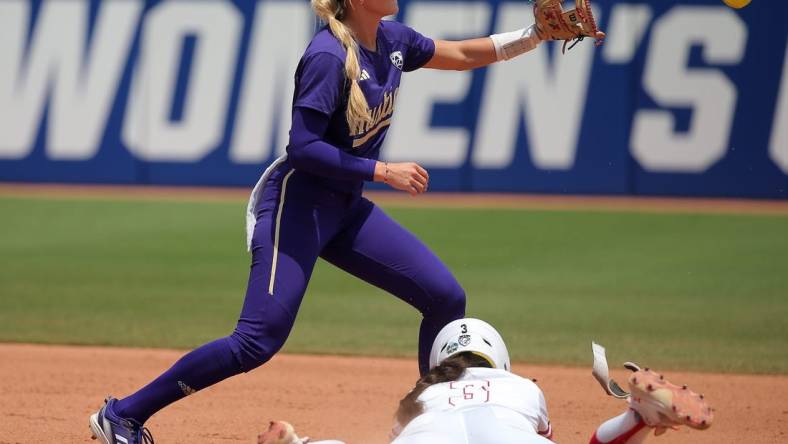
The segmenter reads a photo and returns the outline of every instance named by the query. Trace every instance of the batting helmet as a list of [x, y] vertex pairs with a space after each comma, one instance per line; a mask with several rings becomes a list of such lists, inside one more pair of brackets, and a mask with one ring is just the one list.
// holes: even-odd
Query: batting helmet
[[445, 359], [458, 353], [465, 352], [471, 352], [487, 360], [493, 368], [502, 369], [510, 371], [510, 360], [507, 348], [501, 336], [491, 325], [484, 321], [472, 318], [465, 318], [453, 321], [446, 325], [438, 334], [433, 344], [430, 355], [429, 365], [432, 369]]

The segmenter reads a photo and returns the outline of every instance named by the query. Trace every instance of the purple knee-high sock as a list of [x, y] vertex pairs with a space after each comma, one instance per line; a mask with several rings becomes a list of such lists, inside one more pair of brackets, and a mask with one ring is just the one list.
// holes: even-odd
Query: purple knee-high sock
[[123, 399], [117, 401], [114, 405], [114, 413], [123, 418], [133, 419], [143, 424], [155, 413], [170, 404], [190, 394], [242, 372], [241, 367], [234, 356], [227, 337], [206, 344], [186, 354], [164, 373], [147, 385], [135, 393]]

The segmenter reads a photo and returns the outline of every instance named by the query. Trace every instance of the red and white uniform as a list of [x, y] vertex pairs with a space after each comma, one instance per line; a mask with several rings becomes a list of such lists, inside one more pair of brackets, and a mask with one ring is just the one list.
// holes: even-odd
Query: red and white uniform
[[549, 443], [551, 432], [544, 395], [535, 383], [505, 370], [484, 368], [468, 368], [459, 380], [430, 386], [418, 398], [424, 406], [424, 413], [412, 420], [398, 435], [391, 444], [530, 444]]

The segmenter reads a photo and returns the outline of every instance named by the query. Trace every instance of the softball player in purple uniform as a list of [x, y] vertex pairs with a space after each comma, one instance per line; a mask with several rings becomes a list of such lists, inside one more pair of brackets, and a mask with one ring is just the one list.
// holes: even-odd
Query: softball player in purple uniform
[[182, 357], [174, 366], [142, 389], [123, 399], [108, 398], [104, 406], [90, 418], [91, 433], [105, 444], [148, 442], [151, 434], [142, 426], [151, 415], [180, 398], [242, 372], [247, 372], [265, 363], [281, 348], [289, 334], [318, 256], [418, 308], [423, 316], [419, 334], [419, 371], [427, 372], [430, 348], [438, 331], [449, 322], [465, 315], [465, 292], [440, 259], [421, 242], [362, 195], [364, 181], [377, 181], [417, 196], [428, 189], [428, 173], [416, 163], [386, 163], [377, 160], [393, 114], [402, 73], [424, 67], [438, 69], [467, 70], [514, 57], [536, 47], [540, 40], [534, 27], [483, 38], [453, 42], [430, 39], [397, 22], [380, 20], [398, 12], [397, 0], [312, 0], [313, 10], [328, 25], [315, 35], [300, 61], [295, 76], [291, 131], [286, 155], [276, 160], [265, 172], [252, 193], [247, 213], [248, 245], [253, 257], [244, 305], [233, 334], [204, 345]]

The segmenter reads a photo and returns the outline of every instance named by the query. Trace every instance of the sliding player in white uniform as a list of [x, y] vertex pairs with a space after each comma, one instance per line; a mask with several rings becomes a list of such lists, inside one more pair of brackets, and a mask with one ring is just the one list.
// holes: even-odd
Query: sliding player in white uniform
[[430, 372], [419, 380], [413, 390], [400, 401], [392, 444], [492, 443], [503, 444], [513, 443], [524, 444], [548, 442], [551, 432], [545, 400], [542, 392], [534, 382], [510, 372], [511, 367], [506, 346], [498, 332], [486, 322], [475, 319], [461, 319], [450, 323], [439, 332], [430, 353]]
[[[499, 333], [485, 321], [467, 318], [450, 322], [437, 335], [430, 354], [430, 371], [419, 380], [413, 390], [401, 400], [396, 416], [397, 422], [392, 432], [392, 444], [551, 444], [552, 430], [543, 393], [533, 381], [511, 373], [508, 351]], [[711, 425], [712, 411], [700, 395], [668, 382], [659, 374], [628, 363], [628, 368], [634, 371], [629, 380], [631, 394], [623, 391], [611, 380], [607, 380], [606, 361], [603, 376], [599, 378], [609, 394], [630, 400], [625, 412], [601, 425], [591, 438], [590, 444], [641, 444], [653, 430], [658, 435], [668, 428], [684, 425], [704, 430]], [[338, 441], [311, 441], [299, 439], [289, 424], [283, 421], [271, 422], [269, 429], [258, 437], [258, 444], [343, 444]]]

